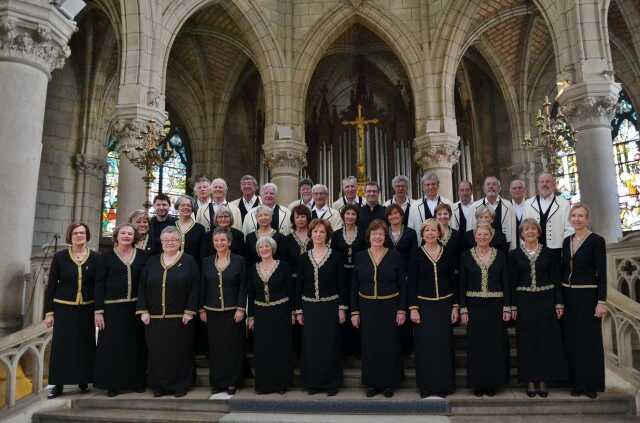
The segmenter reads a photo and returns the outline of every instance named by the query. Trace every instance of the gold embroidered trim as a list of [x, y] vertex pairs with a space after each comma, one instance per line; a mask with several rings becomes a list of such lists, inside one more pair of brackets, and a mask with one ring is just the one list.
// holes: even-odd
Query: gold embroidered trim
[[146, 250], [149, 239], [149, 233], [145, 234], [145, 238], [139, 241], [135, 244], [136, 248], [138, 248], [144, 251], [145, 250]]
[[196, 221], [191, 218], [189, 224], [186, 229], [182, 229], [180, 221], [176, 221], [175, 226], [181, 236], [181, 245], [180, 249], [183, 250], [184, 248], [186, 235], [196, 225]]
[[442, 246], [446, 246], [447, 244], [450, 240], [452, 235], [452, 231], [450, 227], [448, 227], [448, 229], [447, 233], [442, 236], [440, 240]]
[[569, 273], [568, 280], [571, 281], [571, 279], [573, 271], [573, 263], [574, 257], [577, 252], [583, 244], [590, 236], [592, 233], [590, 230], [585, 237], [574, 246], [574, 244], [575, 234], [570, 237], [570, 254], [569, 265], [570, 269]]
[[433, 297], [417, 296], [418, 299], [429, 301], [437, 301], [447, 299], [452, 297], [454, 295], [451, 293], [444, 296]]
[[267, 304], [270, 303], [270, 299], [269, 280], [275, 272], [281, 262], [277, 259], [273, 268], [268, 272], [263, 272], [261, 268], [260, 263], [256, 263], [256, 267], [257, 273], [259, 277], [263, 283], [263, 287], [265, 299]]
[[276, 301], [271, 302], [271, 301], [267, 302], [257, 301], [259, 300], [254, 300], [254, 304], [263, 307], [269, 307], [278, 305], [286, 303], [289, 301], [289, 297], [285, 297], [281, 299]]
[[79, 301], [76, 299], [75, 301], [71, 301], [59, 299], [52, 300], [56, 303], [68, 305], [84, 305], [93, 304], [95, 300], [85, 301]]
[[127, 299], [131, 299], [132, 291], [132, 274], [131, 267], [136, 257], [137, 251], [134, 247], [132, 256], [129, 262], [128, 262], [118, 253], [117, 248], [113, 248], [114, 252], [118, 259], [126, 266], [127, 270]]
[[[480, 269], [481, 271], [481, 291], [467, 291], [467, 295], [469, 296], [469, 292], [474, 293], [473, 297], [485, 297], [478, 294], [484, 293], [491, 294], [495, 294], [489, 292], [488, 285], [489, 279], [488, 275], [488, 271], [497, 256], [497, 251], [495, 248], [491, 248], [491, 252], [488, 263], [486, 265], [482, 262], [477, 254], [475, 247], [470, 250], [472, 257]], [[496, 295], [487, 295], [486, 297], [496, 297]], [[501, 298], [503, 296], [502, 292], [499, 292]]]
[[320, 299], [319, 284], [319, 270], [326, 262], [329, 258], [332, 252], [331, 248], [327, 248], [325, 253], [318, 263], [316, 260], [312, 250], [308, 251], [307, 253], [314, 270], [314, 289], [315, 299], [318, 300]]
[[224, 311], [239, 310], [239, 308], [237, 307], [232, 306], [230, 307], [219, 307], [221, 308], [206, 306], [207, 305], [203, 306], [203, 308], [204, 310], [220, 312]]
[[309, 239], [303, 240], [299, 237], [295, 231], [292, 231], [292, 236], [298, 245], [300, 249], [300, 255], [301, 255], [307, 252], [307, 247]]
[[106, 300], [105, 299], [104, 304], [113, 304], [120, 303], [133, 302], [137, 301], [137, 297], [132, 297], [134, 298], [127, 298], [111, 300]]
[[517, 287], [516, 290], [534, 292], [538, 292], [537, 285], [536, 262], [542, 250], [542, 245], [538, 244], [535, 250], [531, 252], [523, 245], [521, 249], [529, 260], [531, 284], [530, 289], [520, 289], [521, 287]]
[[554, 289], [554, 285], [544, 285], [542, 286], [522, 286], [516, 287], [516, 291], [523, 292], [541, 292], [550, 290]]
[[370, 296], [359, 292], [359, 295], [361, 298], [368, 299], [382, 300], [394, 298], [398, 296], [399, 296], [399, 292], [398, 292], [391, 294], [382, 296], [376, 295]]
[[467, 291], [466, 294], [467, 297], [482, 298], [503, 298], [504, 296], [502, 292], [482, 291]]
[[57, 302], [64, 304], [75, 305], [90, 304], [94, 301], [86, 302], [83, 300], [82, 289], [83, 282], [82, 271], [82, 266], [86, 263], [90, 256], [90, 250], [85, 246], [85, 254], [82, 260], [76, 260], [72, 252], [72, 248], [69, 246], [68, 251], [70, 259], [76, 264], [77, 268], [78, 277], [77, 282], [78, 285], [76, 294], [76, 298], [75, 302], [71, 302], [66, 300], [58, 300]]
[[582, 285], [578, 285], [563, 283], [562, 286], [568, 288], [576, 288], [581, 289], [594, 288], [592, 289], [598, 288], [598, 286], [594, 284]]
[[319, 302], [329, 302], [337, 300], [340, 297], [337, 295], [332, 295], [334, 296], [326, 297], [320, 297], [314, 298], [303, 296], [302, 295], [302, 300], [308, 302], [318, 303]]
[[[378, 298], [378, 287], [377, 272], [379, 264], [383, 261], [384, 258], [387, 254], [389, 250], [385, 247], [384, 252], [380, 258], [380, 260], [377, 264], [374, 258], [370, 248], [367, 251], [374, 269], [374, 273], [373, 277], [374, 283], [374, 295], [370, 298]], [[367, 298], [369, 297], [365, 297], [363, 298]]]
[[[182, 257], [183, 253], [184, 252], [180, 251], [177, 256], [176, 260], [172, 264], [168, 265], [165, 262], [165, 255], [163, 252], [160, 256], [160, 263], [164, 270], [162, 280], [162, 293], [161, 298], [162, 316], [166, 316], [166, 280], [168, 272], [174, 266], [179, 263]], [[158, 316], [154, 317], [158, 319]]]
[[397, 247], [398, 242], [400, 241], [404, 233], [405, 229], [404, 225], [402, 224], [400, 228], [400, 231], [396, 237], [393, 232], [389, 228], [389, 236], [393, 244], [393, 245]]
[[[428, 252], [425, 245], [421, 247], [422, 252], [424, 253], [428, 260], [432, 263], [434, 275], [434, 282], [436, 295], [436, 299], [440, 298], [439, 291], [438, 273], [437, 264], [442, 256], [445, 247], [441, 247], [437, 257], [436, 256], [435, 261]], [[445, 298], [447, 297], [442, 297]]]
[[181, 318], [185, 315], [182, 314], [165, 314], [161, 315], [150, 315], [150, 318], [155, 319], [164, 319]]
[[230, 256], [228, 261], [224, 267], [218, 264], [218, 255], [214, 259], [214, 266], [218, 273], [219, 283], [218, 282], [219, 293], [219, 297], [221, 304], [221, 311], [226, 309], [224, 302], [223, 285], [223, 272], [228, 268], [231, 263], [231, 259]]

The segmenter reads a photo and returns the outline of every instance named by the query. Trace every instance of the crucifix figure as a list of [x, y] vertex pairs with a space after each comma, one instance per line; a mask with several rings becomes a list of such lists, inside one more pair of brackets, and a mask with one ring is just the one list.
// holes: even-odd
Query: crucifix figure
[[357, 158], [357, 173], [358, 195], [363, 196], [364, 194], [364, 185], [367, 181], [366, 162], [365, 132], [365, 128], [369, 125], [375, 125], [379, 123], [379, 119], [365, 119], [363, 115], [363, 106], [358, 103], [357, 110], [357, 115], [354, 121], [343, 121], [342, 124], [346, 126], [355, 126], [358, 135], [357, 142], [358, 151]]

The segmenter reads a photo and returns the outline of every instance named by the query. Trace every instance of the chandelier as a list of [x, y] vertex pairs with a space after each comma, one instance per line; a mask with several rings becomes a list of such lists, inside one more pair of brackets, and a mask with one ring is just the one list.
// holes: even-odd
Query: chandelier
[[149, 196], [151, 185], [155, 178], [153, 172], [155, 168], [165, 163], [173, 155], [173, 150], [171, 145], [167, 139], [171, 125], [170, 121], [166, 120], [163, 125], [154, 119], [150, 119], [142, 124], [137, 136], [128, 138], [127, 142], [120, 144], [120, 150], [134, 166], [144, 172], [143, 180], [145, 184], [145, 200], [143, 204], [144, 208], [148, 211], [151, 206]]
[[540, 158], [543, 166], [543, 171], [556, 175], [561, 165], [559, 153], [570, 151], [574, 147], [575, 133], [560, 110], [553, 116], [548, 96], [546, 96], [542, 107], [537, 111], [535, 127], [537, 128], [537, 135], [532, 138], [525, 138], [522, 143], [523, 146]]

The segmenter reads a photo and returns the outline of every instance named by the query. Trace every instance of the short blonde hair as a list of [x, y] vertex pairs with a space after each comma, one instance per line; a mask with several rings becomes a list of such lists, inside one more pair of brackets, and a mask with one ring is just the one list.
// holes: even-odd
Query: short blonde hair
[[473, 232], [475, 237], [475, 235], [478, 229], [486, 229], [490, 232], [492, 239], [495, 235], [495, 229], [492, 225], [485, 223], [478, 223], [476, 227]]
[[437, 228], [438, 235], [438, 239], [442, 238], [443, 234], [441, 226], [435, 218], [429, 218], [422, 223], [420, 231], [420, 240], [423, 239], [424, 230], [428, 227], [433, 227]]
[[522, 237], [524, 232], [524, 228], [532, 226], [535, 227], [538, 232], [538, 235], [542, 234], [542, 229], [539, 223], [533, 218], [527, 218], [523, 220], [524, 221], [520, 224], [519, 231], [519, 235], [521, 239]]
[[484, 204], [480, 204], [476, 209], [474, 214], [476, 219], [478, 219], [483, 213], [488, 212], [491, 216], [493, 220], [495, 217], [495, 211], [486, 205]]
[[571, 206], [569, 215], [569, 219], [574, 210], [579, 209], [584, 209], [586, 213], [586, 217], [589, 218], [590, 218], [590, 213], [591, 211], [589, 207], [585, 204], [581, 202], [578, 202]]

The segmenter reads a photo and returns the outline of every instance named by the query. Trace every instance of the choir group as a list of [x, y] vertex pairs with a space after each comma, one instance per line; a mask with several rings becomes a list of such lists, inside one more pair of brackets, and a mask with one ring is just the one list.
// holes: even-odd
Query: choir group
[[583, 204], [571, 204], [556, 194], [555, 179], [547, 173], [539, 176], [536, 196], [526, 200], [524, 182], [517, 179], [510, 184], [511, 200], [500, 197], [500, 180], [489, 176], [482, 186], [486, 197], [473, 202], [471, 182], [460, 182], [455, 205], [440, 195], [437, 175], [428, 172], [421, 180], [424, 196], [417, 201], [408, 197], [409, 181], [404, 175], [393, 178], [394, 198], [379, 205], [379, 184], [370, 181], [359, 198], [355, 177], [344, 179], [342, 197], [329, 206], [327, 187], [305, 179], [300, 182], [300, 199], [286, 207], [277, 203], [277, 185], [266, 183], [257, 194], [257, 181], [248, 174], [239, 181], [243, 197], [228, 203], [226, 181], [199, 177], [194, 186], [195, 198], [180, 196], [173, 205], [177, 216], [170, 215], [170, 199], [161, 193], [154, 198], [154, 217], [140, 210], [113, 231], [113, 249], [100, 254], [88, 249], [90, 230], [83, 222], [69, 225], [66, 241], [70, 247], [54, 254], [46, 291], [45, 322], [53, 331], [49, 378], [51, 398], [63, 394], [63, 385], [77, 385], [85, 392], [91, 382], [112, 397], [123, 392], [151, 390], [154, 396], [184, 396], [195, 379], [194, 355], [208, 354], [211, 390], [233, 395], [252, 368], [256, 393], [286, 392], [292, 385], [294, 357], [299, 356], [303, 387], [311, 394], [322, 392], [334, 397], [343, 383], [343, 356], [359, 356], [366, 396], [391, 396], [403, 377], [403, 358], [414, 353], [417, 387], [422, 397], [445, 396], [455, 391], [454, 325], [466, 326], [468, 384], [477, 396], [492, 396], [509, 381], [511, 372], [508, 327], [516, 327], [517, 376], [529, 396], [548, 397], [548, 385], [572, 387], [572, 394], [594, 398], [604, 390], [604, 359], [600, 318], [606, 313], [606, 255], [604, 239], [589, 230], [589, 208]]

